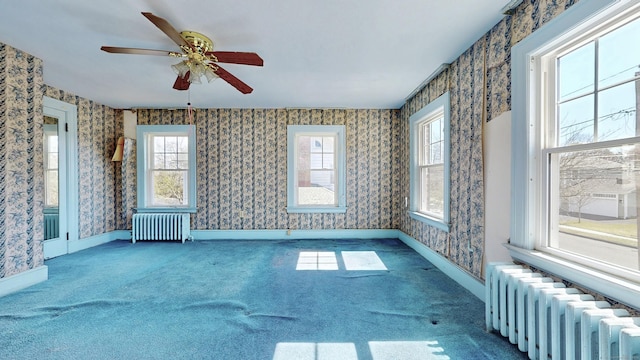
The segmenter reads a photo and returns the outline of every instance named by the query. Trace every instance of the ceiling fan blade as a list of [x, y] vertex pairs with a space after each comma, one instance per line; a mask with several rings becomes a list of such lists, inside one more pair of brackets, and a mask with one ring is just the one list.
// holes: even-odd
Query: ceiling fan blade
[[171, 51], [161, 50], [144, 49], [136, 48], [110, 47], [112, 46], [102, 46], [100, 50], [110, 53], [129, 54], [144, 55], [167, 56], [177, 53]]
[[180, 77], [179, 74], [173, 86], [174, 89], [179, 90], [188, 90], [190, 85], [190, 82], [188, 81], [190, 74], [189, 70], [185, 75], [184, 77]]
[[263, 66], [263, 60], [258, 54], [251, 52], [241, 52], [219, 51], [213, 51], [205, 53], [208, 55], [212, 55], [216, 57], [218, 62], [227, 63], [248, 65], [259, 66]]
[[222, 79], [231, 85], [244, 94], [250, 94], [253, 90], [252, 88], [242, 81], [216, 64], [217, 65], [209, 65], [216, 74]]
[[181, 46], [186, 46], [190, 48], [192, 47], [169, 22], [164, 19], [154, 15], [149, 12], [142, 12], [142, 14], [162, 31], [178, 45]]

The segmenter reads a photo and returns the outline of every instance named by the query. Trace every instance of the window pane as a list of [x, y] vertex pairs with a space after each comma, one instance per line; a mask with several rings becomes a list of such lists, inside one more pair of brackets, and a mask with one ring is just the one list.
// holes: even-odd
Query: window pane
[[58, 171], [56, 170], [45, 171], [45, 207], [58, 207]]
[[430, 141], [428, 142], [432, 143], [441, 141], [442, 137], [442, 119], [440, 118], [430, 123]]
[[154, 164], [153, 168], [156, 169], [164, 169], [165, 167], [165, 159], [164, 154], [155, 154], [154, 157]]
[[298, 205], [336, 205], [335, 182], [335, 171], [319, 170], [321, 171], [311, 171], [308, 173], [309, 181], [307, 184], [299, 184], [298, 189]]
[[322, 161], [324, 156], [320, 153], [313, 153], [311, 154], [310, 155], [310, 160], [309, 164], [311, 169], [322, 169], [323, 165]]
[[176, 153], [178, 148], [177, 139], [177, 137], [173, 136], [168, 136], [166, 137], [165, 138], [165, 152], [171, 152]]
[[436, 166], [425, 167], [421, 169], [421, 202], [420, 211], [441, 217], [443, 216], [444, 202], [444, 165], [440, 165]]
[[310, 148], [312, 152], [322, 152], [323, 146], [323, 138], [321, 137], [308, 137], [308, 138], [310, 142]]
[[557, 209], [551, 223], [550, 246], [599, 260], [629, 268], [638, 269], [637, 234], [637, 186], [636, 177], [640, 175], [636, 167], [640, 158], [640, 145], [637, 156], [635, 146], [626, 146], [613, 148], [568, 152], [552, 156], [554, 167], [558, 169], [558, 177], [551, 189], [552, 202], [557, 204]]
[[598, 102], [598, 110], [599, 114], [598, 121], [598, 141], [611, 140], [636, 136], [636, 103], [635, 82], [631, 82], [608, 89], [599, 93]]
[[183, 153], [188, 153], [188, 137], [184, 136], [179, 136], [178, 138], [177, 136], [178, 146], [178, 152]]
[[335, 152], [334, 147], [334, 142], [335, 142], [333, 137], [323, 137], [323, 143], [322, 148], [324, 153], [331, 153]]
[[594, 129], [594, 97], [591, 95], [567, 102], [560, 105], [558, 110], [559, 132], [559, 146], [564, 146], [573, 144], [588, 143], [593, 141]]
[[159, 152], [164, 152], [165, 150], [165, 148], [164, 137], [160, 136], [154, 136], [153, 139], [153, 146], [154, 152], [158, 153]]
[[430, 153], [431, 156], [429, 164], [435, 164], [442, 163], [443, 159], [442, 158], [443, 142], [436, 142], [438, 143], [433, 143], [430, 147], [431, 150]]
[[165, 156], [165, 165], [164, 169], [176, 169], [178, 168], [177, 163], [177, 154], [175, 153], [167, 153]]
[[58, 136], [56, 135], [49, 135], [47, 140], [48, 148], [48, 152], [53, 153], [57, 153], [58, 151]]
[[595, 65], [595, 44], [591, 42], [563, 56], [558, 59], [558, 70], [559, 74], [558, 79], [558, 100], [563, 101], [581, 95], [589, 93], [594, 91]]
[[158, 206], [171, 206], [186, 205], [187, 200], [185, 197], [186, 193], [187, 175], [187, 171], [155, 171], [152, 173], [153, 189], [153, 195], [152, 204]]
[[326, 153], [322, 155], [323, 169], [334, 169], [334, 155], [333, 153], [327, 154]]
[[188, 169], [188, 154], [184, 153], [180, 153], [176, 156], [178, 156], [178, 168], [181, 169]]
[[298, 187], [298, 205], [336, 205], [335, 192], [331, 189], [327, 187]]
[[48, 169], [58, 169], [58, 157], [59, 159], [58, 153], [49, 153], [48, 156], [48, 161], [47, 165]]
[[636, 45], [640, 36], [640, 19], [637, 19], [632, 22], [602, 37], [599, 41], [599, 86], [600, 88], [618, 83], [634, 78], [639, 70], [638, 65], [640, 62], [640, 48]]

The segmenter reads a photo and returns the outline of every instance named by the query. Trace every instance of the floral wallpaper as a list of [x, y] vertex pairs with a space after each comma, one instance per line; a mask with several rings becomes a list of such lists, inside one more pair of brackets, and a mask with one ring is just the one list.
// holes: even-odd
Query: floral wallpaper
[[[483, 162], [483, 124], [511, 109], [511, 47], [578, 1], [570, 0], [524, 0], [512, 16], [506, 16], [459, 57], [451, 63], [449, 69], [429, 83], [401, 108], [401, 133], [404, 140], [409, 138], [409, 117], [448, 90], [451, 96], [451, 190], [450, 205], [451, 225], [449, 234], [412, 219], [403, 212], [395, 213], [400, 219], [400, 229], [439, 253], [477, 278], [482, 279], [484, 243], [484, 216], [485, 212]], [[401, 172], [401, 197], [409, 197], [409, 170], [404, 168]], [[401, 149], [401, 163], [409, 163], [409, 146], [406, 140]]]
[[[398, 189], [396, 175], [400, 168], [397, 138], [399, 116], [397, 110], [327, 110], [275, 109], [197, 109], [192, 120], [197, 129], [197, 160], [198, 210], [193, 220], [193, 228], [199, 229], [397, 229], [397, 220], [394, 216]], [[286, 213], [287, 139], [287, 125], [299, 125], [304, 124], [346, 125], [347, 210], [346, 214], [290, 214]], [[138, 124], [189, 124], [187, 110], [138, 110]], [[244, 211], [246, 216], [240, 217], [240, 211]]]
[[43, 202], [44, 176], [42, 150], [36, 157], [36, 149], [43, 149], [43, 115], [42, 111], [43, 65], [41, 60], [14, 48], [0, 43], [0, 279], [41, 266], [44, 261], [41, 243], [43, 239]]

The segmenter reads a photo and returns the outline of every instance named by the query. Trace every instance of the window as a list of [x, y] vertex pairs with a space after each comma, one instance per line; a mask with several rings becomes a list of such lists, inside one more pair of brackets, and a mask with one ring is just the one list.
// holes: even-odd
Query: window
[[137, 127], [138, 147], [138, 211], [144, 212], [146, 208], [155, 211], [165, 209], [169, 211], [181, 210], [195, 212], [195, 127], [191, 126], [173, 125], [166, 126], [144, 125]]
[[411, 201], [409, 214], [414, 218], [428, 223], [445, 231], [449, 231], [449, 155], [450, 147], [449, 130], [449, 111], [450, 103], [449, 94], [446, 93], [417, 112], [410, 117], [410, 151], [411, 157], [410, 176], [411, 180], [410, 189], [410, 195]]
[[639, 306], [638, 293], [629, 290], [640, 282], [638, 258], [638, 192], [640, 185], [636, 180], [639, 174], [640, 130], [637, 126], [637, 112], [640, 107], [640, 49], [636, 45], [640, 32], [640, 11], [637, 2], [607, 0], [596, 2], [579, 2], [512, 49], [513, 117], [512, 209], [511, 252], [513, 257], [634, 306]]
[[316, 125], [289, 125], [288, 130], [288, 185], [287, 212], [346, 212], [345, 187], [345, 126]]
[[57, 124], [44, 124], [44, 160], [45, 182], [45, 208], [53, 209], [58, 207], [58, 197], [59, 193], [58, 186], [58, 160], [59, 158]]

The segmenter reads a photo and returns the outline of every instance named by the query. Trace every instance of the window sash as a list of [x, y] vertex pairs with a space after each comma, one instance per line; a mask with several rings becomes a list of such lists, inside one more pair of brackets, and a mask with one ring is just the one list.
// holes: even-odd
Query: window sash
[[[292, 213], [333, 213], [337, 212], [341, 213], [346, 211], [346, 197], [345, 190], [346, 182], [345, 125], [287, 125], [287, 212]], [[304, 144], [300, 141], [310, 141]]]
[[[338, 206], [338, 197], [336, 179], [338, 175], [335, 167], [337, 151], [336, 152], [337, 134], [333, 133], [300, 132], [295, 135], [295, 147], [294, 152], [296, 153], [295, 164], [295, 206], [303, 207], [308, 206]], [[307, 153], [303, 148], [308, 145], [303, 143], [308, 140], [309, 149]], [[307, 186], [303, 186], [302, 182], [308, 182]], [[320, 143], [319, 148], [314, 144]]]
[[419, 177], [419, 197], [420, 199], [418, 211], [424, 214], [440, 219], [442, 219], [444, 215], [444, 183], [445, 179], [444, 172], [444, 164], [434, 164], [430, 165], [417, 166]]
[[[542, 118], [539, 129], [542, 140], [538, 149], [539, 155], [539, 181], [536, 182], [539, 193], [541, 216], [537, 218], [539, 231], [533, 244], [533, 248], [573, 261], [590, 266], [597, 264], [602, 268], [617, 274], [629, 274], [636, 272], [631, 278], [640, 280], [637, 263], [631, 273], [628, 264], [607, 259], [603, 254], [592, 255], [581, 249], [571, 249], [560, 230], [561, 226], [560, 215], [563, 211], [576, 210], [579, 218], [582, 208], [589, 205], [594, 193], [602, 192], [602, 188], [598, 189], [598, 181], [584, 178], [584, 184], [575, 179], [563, 177], [562, 172], [568, 170], [568, 165], [561, 165], [560, 158], [569, 156], [573, 153], [600, 151], [622, 147], [631, 147], [640, 145], [639, 128], [634, 132], [627, 131], [612, 135], [607, 133], [607, 121], [612, 116], [609, 109], [612, 102], [619, 102], [624, 106], [615, 92], [630, 92], [630, 87], [640, 76], [636, 75], [613, 82], [604, 82], [599, 73], [600, 58], [607, 55], [600, 51], [600, 40], [633, 21], [638, 21], [640, 17], [637, 12], [633, 15], [626, 15], [616, 18], [620, 23], [615, 26], [586, 33], [563, 47], [539, 57], [537, 65], [543, 75], [538, 81], [538, 91], [543, 91], [541, 112]], [[591, 75], [590, 88], [567, 96], [561, 94], [563, 74], [562, 58], [582, 49], [585, 46], [593, 47], [593, 63], [589, 70]], [[584, 116], [585, 122], [566, 122], [567, 114], [564, 109], [571, 106], [575, 109], [588, 108], [589, 116]], [[565, 130], [568, 126], [582, 131], [572, 133]], [[619, 118], [615, 128], [625, 127]], [[618, 97], [606, 103], [607, 96], [612, 99], [611, 94]], [[612, 175], [597, 169], [604, 177]], [[631, 126], [635, 126], [635, 119], [626, 119], [632, 122]], [[613, 109], [618, 112], [622, 114], [624, 109]], [[581, 195], [571, 193], [580, 190]], [[588, 162], [580, 166], [589, 166]], [[582, 185], [585, 189], [577, 189]], [[570, 190], [575, 186], [577, 190]]]
[[[155, 211], [166, 212], [172, 211], [185, 212], [196, 212], [196, 182], [195, 165], [196, 161], [195, 146], [195, 127], [191, 125], [138, 125], [137, 129], [138, 149], [138, 173], [144, 176], [138, 176], [137, 184], [139, 191], [137, 212]], [[178, 175], [175, 179], [172, 174]]]

